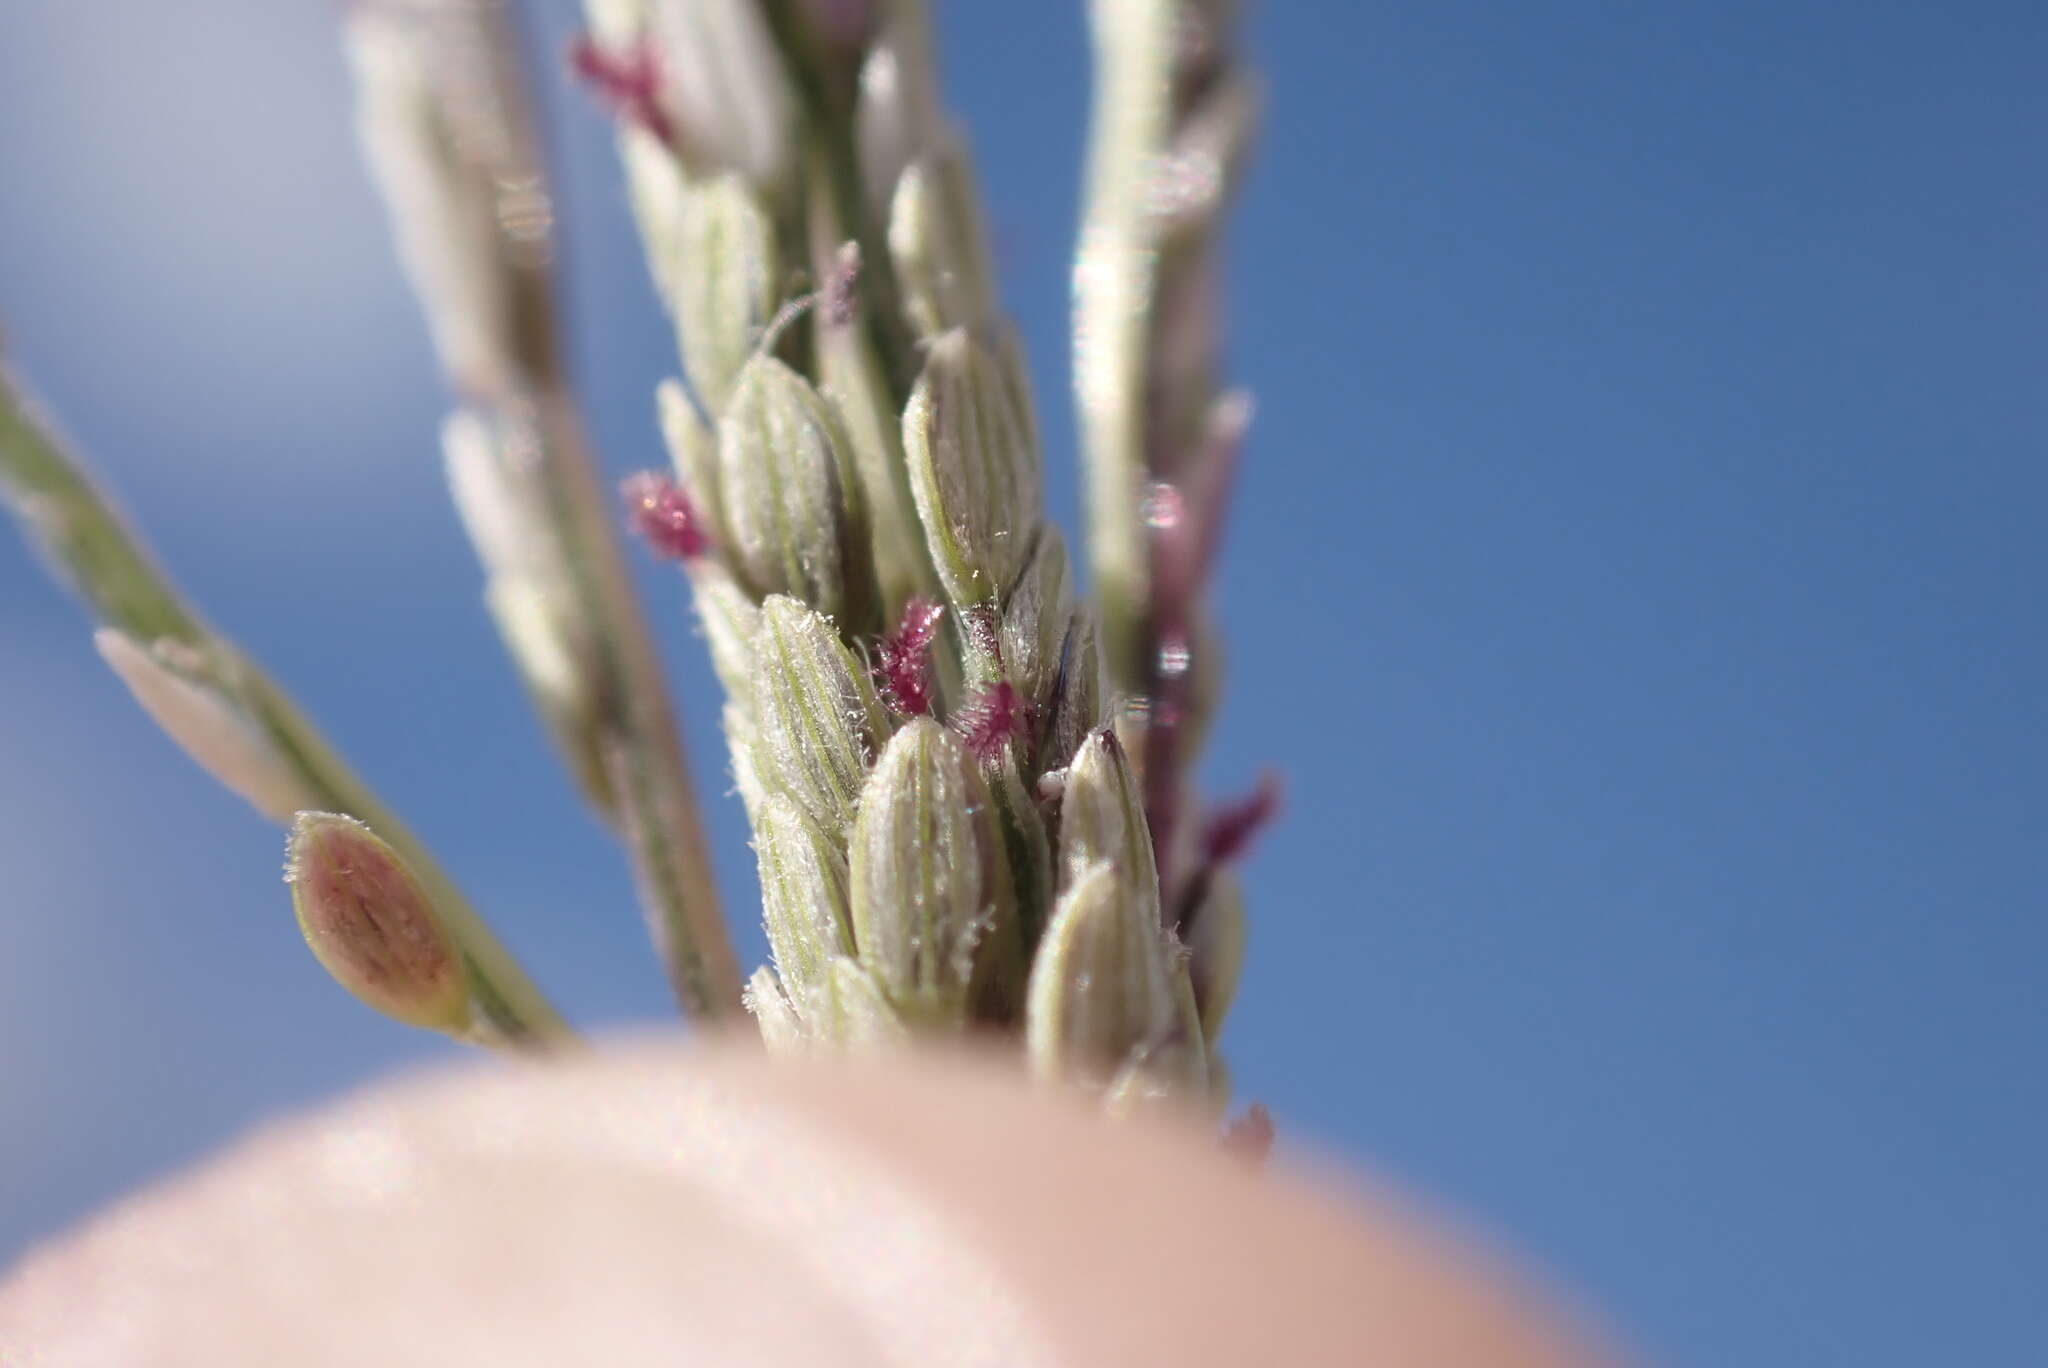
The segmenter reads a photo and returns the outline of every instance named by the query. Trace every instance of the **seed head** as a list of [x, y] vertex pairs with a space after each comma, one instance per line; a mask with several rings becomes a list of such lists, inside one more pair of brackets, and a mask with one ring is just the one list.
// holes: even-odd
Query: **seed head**
[[800, 374], [772, 356], [757, 353], [744, 367], [719, 425], [719, 470], [735, 571], [756, 594], [791, 594], [829, 616], [857, 624], [875, 610], [872, 552], [858, 479], [852, 464], [850, 447], [835, 410]]
[[993, 319], [992, 278], [976, 190], [969, 162], [956, 134], [947, 138], [945, 146], [905, 168], [891, 198], [888, 228], [889, 248], [904, 295], [904, 308], [920, 336], [932, 336], [952, 327], [982, 327]]
[[1049, 769], [1067, 765], [1088, 735], [1102, 724], [1102, 671], [1094, 617], [1085, 607], [1077, 607], [1070, 616], [1049, 701], [1050, 714], [1045, 723], [1040, 763]]
[[761, 187], [777, 185], [789, 169], [795, 138], [795, 101], [758, 0], [689, 0], [650, 6], [651, 32], [662, 53], [665, 84], [661, 94], [675, 128], [677, 148], [695, 176], [734, 170]]
[[890, 730], [887, 716], [865, 670], [860, 668], [827, 618], [789, 597], [776, 594], [765, 601], [754, 643], [750, 693], [756, 726], [751, 752], [752, 767], [764, 793], [785, 793], [830, 835], [849, 831], [871, 760]]
[[765, 800], [754, 821], [756, 851], [766, 930], [780, 978], [801, 1010], [810, 993], [822, 985], [832, 960], [852, 954], [846, 860], [841, 845], [821, 830], [791, 799], [779, 794]]
[[1150, 906], [1155, 923], [1159, 914], [1159, 887], [1152, 841], [1138, 784], [1125, 752], [1112, 730], [1105, 728], [1091, 734], [1076, 753], [1067, 771], [1060, 813], [1059, 838], [1060, 887], [1065, 890], [1092, 871], [1106, 868], [1114, 873], [1135, 903]]
[[1102, 1089], [1137, 1069], [1150, 1077], [1165, 1060], [1200, 1051], [1199, 1026], [1188, 1032], [1192, 1007], [1179, 954], [1159, 925], [1156, 910], [1136, 895], [1117, 869], [1103, 863], [1081, 873], [1059, 898], [1032, 965], [1025, 1016], [1027, 1049], [1034, 1066], [1045, 1077], [1074, 1079]]
[[686, 185], [677, 214], [670, 305], [679, 333], [680, 349], [692, 384], [711, 414], [723, 413], [743, 368], [776, 314], [781, 273], [772, 219], [756, 192], [738, 175], [726, 174]]
[[974, 760], [954, 736], [928, 718], [910, 721], [886, 746], [862, 794], [851, 843], [854, 933], [860, 961], [895, 1005], [919, 1022], [956, 1025], [967, 1012], [983, 951], [1001, 944], [996, 932], [1011, 930], [1015, 918], [1011, 873], [990, 794]]
[[1036, 706], [1047, 702], [1060, 666], [1060, 655], [1070, 623], [1073, 605], [1068, 585], [1068, 560], [1063, 539], [1049, 523], [1040, 528], [1029, 562], [1004, 602], [1000, 626], [1001, 652], [1006, 673], [1026, 699]]
[[463, 1032], [471, 1018], [461, 956], [436, 919], [426, 895], [396, 852], [363, 824], [345, 815], [309, 811], [297, 814], [288, 839], [286, 874], [298, 923], [313, 953], [341, 985], [370, 1007], [407, 1024], [452, 1033]]
[[903, 439], [915, 504], [936, 569], [950, 599], [960, 609], [1000, 601], [1024, 567], [1042, 518], [1039, 460], [1021, 378], [1011, 372], [1016, 358], [1009, 349], [988, 345], [957, 328], [932, 340], [923, 371], [903, 415]]
[[900, 1045], [908, 1039], [907, 1024], [872, 973], [850, 958], [834, 961], [826, 984], [807, 1004], [816, 1038], [846, 1046]]
[[754, 1017], [766, 1047], [771, 1054], [780, 1055], [794, 1053], [805, 1045], [804, 1029], [773, 970], [764, 965], [754, 973], [743, 993], [743, 1004]]

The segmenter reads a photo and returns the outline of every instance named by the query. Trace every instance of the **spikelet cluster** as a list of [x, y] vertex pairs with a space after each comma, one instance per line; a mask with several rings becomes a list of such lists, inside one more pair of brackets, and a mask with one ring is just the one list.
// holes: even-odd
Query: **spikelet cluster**
[[[684, 1013], [701, 1021], [749, 1008], [771, 1047], [794, 1050], [981, 1032], [1015, 1040], [1042, 1075], [1101, 1093], [1112, 1107], [1220, 1102], [1228, 1087], [1215, 1045], [1244, 953], [1242, 901], [1230, 866], [1274, 808], [1274, 791], [1204, 813], [1188, 776], [1219, 678], [1204, 602], [1248, 402], [1221, 386], [1215, 299], [1220, 223], [1250, 129], [1254, 90], [1232, 43], [1232, 0], [1092, 0], [1099, 87], [1075, 283], [1076, 365], [1089, 491], [1092, 599], [1044, 509], [1039, 411], [1017, 337], [1001, 308], [969, 149], [941, 102], [923, 0], [591, 0], [569, 65], [612, 119], [654, 287], [674, 322], [677, 373], [651, 399], [672, 468], [635, 475], [613, 497], [584, 435], [554, 300], [554, 201], [509, 0], [352, 0], [342, 11], [364, 142], [456, 406], [441, 434], [450, 488], [481, 565], [484, 603], [570, 772], [631, 861], [652, 941]], [[317, 959], [345, 989], [392, 1018], [493, 1046], [548, 1047], [568, 1028], [419, 842], [248, 657], [186, 605], [19, 384], [0, 370], [0, 497], [95, 612], [100, 652], [169, 737], [266, 817], [289, 828], [294, 908]], [[772, 964], [743, 979], [718, 906], [689, 768], [619, 530], [683, 573], [719, 681], [732, 778], [751, 822]]]
[[[705, 535], [682, 555], [652, 527], [648, 545], [683, 565], [728, 699], [724, 718], [737, 786], [751, 816], [773, 963], [751, 979], [747, 999], [771, 1043], [789, 1045], [984, 1028], [1019, 1034], [1044, 1072], [1128, 1096], [1204, 1094], [1210, 1041], [1189, 957], [1167, 917], [1138, 774], [1117, 734], [1120, 709], [1104, 681], [1095, 610], [1079, 595], [1063, 537], [1045, 518], [1036, 406], [1016, 336], [1000, 310], [965, 139], [942, 111], [917, 5], [850, 6], [853, 22], [781, 32], [762, 6], [606, 2], [588, 6], [593, 28], [578, 63], [614, 110], [648, 258], [678, 329], [681, 376], [659, 399], [674, 470], [664, 488], [636, 481], [631, 501], [687, 506]], [[764, 95], [747, 103], [691, 102], [684, 75], [723, 60], [723, 79]], [[1209, 971], [1214, 1020], [1232, 974]], [[810, 155], [766, 156], [769, 146], [810, 149]]]

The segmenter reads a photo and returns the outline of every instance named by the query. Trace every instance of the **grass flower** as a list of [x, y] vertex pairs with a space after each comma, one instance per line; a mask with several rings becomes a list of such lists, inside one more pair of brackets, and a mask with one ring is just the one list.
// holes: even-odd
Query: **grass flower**
[[[685, 1013], [706, 1021], [747, 1009], [776, 1049], [851, 1048], [933, 1032], [1007, 1035], [1043, 1077], [1099, 1092], [1110, 1107], [1220, 1107], [1226, 1074], [1214, 1051], [1244, 952], [1243, 897], [1231, 866], [1275, 809], [1277, 789], [1211, 809], [1192, 794], [1190, 765], [1217, 688], [1205, 599], [1250, 404], [1219, 382], [1215, 250], [1256, 105], [1222, 0], [1094, 0], [1100, 80], [1076, 278], [1076, 367], [1088, 465], [1091, 595], [1045, 511], [1037, 403], [995, 281], [969, 147], [944, 109], [920, 0], [593, 0], [567, 64], [613, 123], [654, 289], [675, 323], [677, 376], [647, 398], [673, 460], [608, 492], [565, 370], [553, 275], [555, 204], [509, 6], [500, 0], [356, 0], [343, 13], [364, 142], [456, 403], [441, 435], [450, 488], [481, 565], [486, 606], [568, 767], [633, 864], [651, 937]], [[398, 1020], [492, 1044], [544, 1045], [567, 1030], [401, 824], [352, 776], [272, 683], [184, 605], [16, 384], [0, 387], [0, 485], [20, 520], [96, 611], [101, 652], [163, 729], [215, 777], [290, 830], [292, 903], [316, 957], [351, 994]], [[752, 825], [772, 964], [743, 982], [711, 886], [702, 826], [648, 622], [628, 582], [625, 533], [685, 575], [725, 701], [731, 768]]]

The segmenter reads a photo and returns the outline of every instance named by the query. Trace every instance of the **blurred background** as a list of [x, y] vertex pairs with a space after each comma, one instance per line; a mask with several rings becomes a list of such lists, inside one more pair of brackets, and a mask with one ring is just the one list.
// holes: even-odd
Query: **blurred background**
[[[2048, 11], [2036, 4], [1267, 4], [1251, 9], [1250, 45], [1271, 78], [1269, 126], [1234, 240], [1232, 368], [1261, 404], [1223, 577], [1231, 689], [1208, 765], [1218, 793], [1282, 767], [1290, 805], [1248, 868], [1255, 943], [1227, 1046], [1242, 1098], [1268, 1102], [1288, 1140], [1338, 1149], [1492, 1234], [1670, 1364], [2022, 1363], [2048, 1338], [2048, 1050], [2044, 565]], [[330, 4], [16, 1], [0, 26], [0, 308], [15, 361], [115, 486], [194, 599], [272, 668], [434, 846], [568, 1011], [595, 1028], [668, 1016], [621, 862], [563, 780], [476, 601], [480, 581], [441, 486], [435, 429], [447, 403], [355, 147]], [[145, 720], [94, 656], [81, 617], [3, 530], [0, 577], [0, 1257], [272, 1114], [453, 1048], [372, 1017], [327, 980], [300, 943], [279, 878], [281, 836], [199, 774]], [[1087, 81], [1080, 6], [941, 6], [950, 89], [979, 153], [1004, 272], [1045, 400], [1055, 511], [1077, 525], [1064, 309]], [[606, 456], [620, 472], [660, 462], [649, 392], [674, 359], [629, 229], [606, 127], [551, 59], [544, 95], [561, 156], [578, 363]], [[679, 578], [635, 556], [668, 646], [744, 958], [761, 959], [744, 819], [725, 779], [715, 699]], [[529, 4], [536, 50], [559, 55], [575, 27], [570, 0]]]

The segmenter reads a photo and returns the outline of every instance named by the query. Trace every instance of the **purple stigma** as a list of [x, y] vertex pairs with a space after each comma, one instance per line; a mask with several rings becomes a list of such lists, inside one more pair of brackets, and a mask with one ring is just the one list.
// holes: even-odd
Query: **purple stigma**
[[907, 603], [897, 629], [883, 637], [877, 647], [876, 675], [885, 700], [893, 710], [905, 716], [930, 714], [934, 701], [929, 674], [929, 651], [945, 609], [930, 599], [915, 596]]
[[710, 550], [710, 540], [703, 527], [702, 516], [686, 492], [669, 477], [655, 472], [642, 472], [626, 479], [620, 488], [628, 507], [628, 523], [646, 541], [656, 554], [666, 559], [688, 562], [702, 557]]

